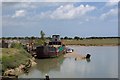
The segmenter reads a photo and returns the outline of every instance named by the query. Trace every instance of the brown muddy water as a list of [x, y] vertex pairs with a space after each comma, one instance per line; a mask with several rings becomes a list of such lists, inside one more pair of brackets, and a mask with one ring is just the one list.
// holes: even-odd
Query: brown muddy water
[[75, 60], [75, 58], [73, 57], [66, 57], [65, 59], [64, 55], [61, 55], [61, 56], [57, 58], [45, 59], [36, 59], [37, 65], [29, 70], [29, 73], [25, 73], [19, 76], [19, 78], [45, 78], [45, 74], [48, 74], [50, 78], [118, 78], [118, 46], [88, 46], [90, 47], [82, 46], [67, 46], [73, 48], [75, 53], [82, 55], [86, 55], [87, 53], [91, 54], [91, 56], [90, 60], [82, 59], [84, 60]]

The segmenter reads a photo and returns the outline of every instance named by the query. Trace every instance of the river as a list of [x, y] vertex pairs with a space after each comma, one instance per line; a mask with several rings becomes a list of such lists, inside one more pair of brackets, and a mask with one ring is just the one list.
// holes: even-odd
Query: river
[[76, 53], [79, 54], [86, 55], [87, 53], [91, 54], [91, 58], [88, 61], [84, 59], [85, 60], [80, 60], [76, 61], [75, 58], [64, 58], [62, 54], [59, 58], [45, 59], [36, 59], [37, 65], [29, 70], [29, 73], [25, 73], [19, 76], [19, 78], [44, 78], [46, 73], [47, 74], [51, 77], [49, 78], [118, 78], [118, 47], [116, 46], [87, 46], [89, 47], [83, 46], [67, 46], [73, 48]]

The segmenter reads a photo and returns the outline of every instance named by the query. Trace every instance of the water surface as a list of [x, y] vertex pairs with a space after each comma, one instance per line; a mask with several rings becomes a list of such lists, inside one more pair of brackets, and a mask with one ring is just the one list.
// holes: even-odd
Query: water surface
[[75, 61], [75, 59], [73, 58], [64, 58], [62, 54], [59, 58], [45, 59], [36, 59], [37, 65], [34, 67], [30, 69], [29, 73], [20, 75], [19, 77], [22, 78], [44, 78], [45, 76], [45, 74], [47, 74], [52, 78], [118, 78], [118, 47], [116, 46], [91, 46], [87, 47], [83, 46], [68, 46], [72, 48], [73, 48], [76, 53], [86, 55], [87, 53], [91, 54], [91, 59], [89, 61], [85, 60], [81, 60]]

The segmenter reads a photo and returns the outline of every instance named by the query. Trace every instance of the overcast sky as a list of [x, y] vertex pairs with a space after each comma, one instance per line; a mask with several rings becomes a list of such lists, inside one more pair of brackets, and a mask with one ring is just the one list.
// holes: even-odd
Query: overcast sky
[[40, 31], [43, 30], [46, 34], [46, 36], [50, 36], [53, 34], [60, 34], [62, 37], [67, 36], [71, 37], [78, 36], [82, 37], [99, 36], [118, 36], [118, 3], [116, 2], [109, 2], [110, 0], [107, 2], [52, 2], [54, 3], [48, 2], [3, 2], [2, 5], [2, 36], [8, 37], [11, 36], [40, 36]]

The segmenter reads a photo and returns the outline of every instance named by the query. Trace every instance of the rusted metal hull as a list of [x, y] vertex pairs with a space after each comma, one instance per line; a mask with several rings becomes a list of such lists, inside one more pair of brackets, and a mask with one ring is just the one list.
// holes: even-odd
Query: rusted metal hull
[[[47, 46], [40, 46], [36, 48], [36, 58], [47, 58], [56, 57], [66, 52], [65, 49], [65, 48], [62, 50], [57, 52], [56, 50], [59, 48], [55, 48]], [[51, 51], [49, 50], [49, 48], [53, 48], [55, 50]]]

